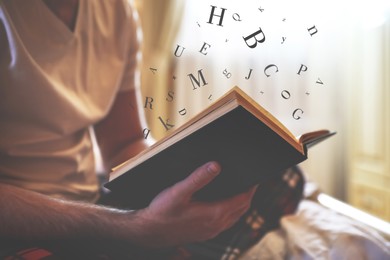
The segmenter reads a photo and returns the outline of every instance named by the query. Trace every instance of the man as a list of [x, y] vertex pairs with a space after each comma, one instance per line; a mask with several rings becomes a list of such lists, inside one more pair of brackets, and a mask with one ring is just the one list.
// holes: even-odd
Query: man
[[107, 169], [137, 153], [149, 145], [142, 136], [144, 125], [142, 115], [138, 109], [130, 109], [129, 104], [135, 104], [139, 95], [136, 69], [139, 45], [137, 39], [136, 17], [125, 0], [110, 1], [62, 0], [2, 0], [0, 4], [0, 223], [0, 236], [3, 241], [21, 242], [60, 240], [90, 242], [120, 241], [146, 249], [168, 247], [212, 238], [228, 227], [232, 226], [249, 207], [254, 189], [229, 199], [211, 204], [192, 201], [192, 195], [218, 175], [220, 168], [217, 162], [210, 162], [198, 168], [186, 179], [159, 194], [147, 208], [137, 211], [123, 210], [94, 205], [98, 198], [99, 187], [95, 172], [89, 127], [94, 126], [105, 164]]

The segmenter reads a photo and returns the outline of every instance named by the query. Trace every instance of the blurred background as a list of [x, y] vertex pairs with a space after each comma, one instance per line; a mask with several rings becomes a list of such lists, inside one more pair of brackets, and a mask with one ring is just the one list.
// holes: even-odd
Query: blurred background
[[[153, 99], [153, 108], [143, 105], [149, 128], [154, 138], [159, 139], [188, 120], [234, 86], [240, 87], [284, 124], [297, 136], [306, 132], [323, 128], [338, 132], [336, 136], [309, 150], [309, 159], [301, 165], [308, 178], [319, 186], [321, 190], [337, 198], [384, 219], [390, 221], [390, 10], [390, 2], [385, 0], [357, 1], [320, 1], [244, 0], [240, 1], [226, 0], [134, 0], [140, 15], [143, 33], [142, 93], [144, 101]], [[261, 28], [266, 40], [253, 49], [248, 47], [243, 38], [257, 32]], [[188, 74], [193, 74], [201, 85], [194, 88]], [[292, 115], [295, 109], [300, 109], [300, 119], [294, 119]], [[173, 126], [168, 131], [159, 118]], [[274, 65], [267, 70], [268, 76], [263, 71], [270, 65]], [[209, 21], [214, 6], [214, 14]]]

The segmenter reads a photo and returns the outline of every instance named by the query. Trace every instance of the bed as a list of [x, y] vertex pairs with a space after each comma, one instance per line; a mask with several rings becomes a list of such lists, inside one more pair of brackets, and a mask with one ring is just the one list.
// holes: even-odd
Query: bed
[[390, 224], [355, 208], [332, 197], [318, 191], [318, 189], [313, 189], [313, 184], [307, 183], [305, 189], [306, 197], [300, 203], [296, 213], [291, 215], [282, 217], [279, 228], [268, 233], [257, 243], [241, 255], [239, 259], [249, 260], [262, 259], [390, 259]]

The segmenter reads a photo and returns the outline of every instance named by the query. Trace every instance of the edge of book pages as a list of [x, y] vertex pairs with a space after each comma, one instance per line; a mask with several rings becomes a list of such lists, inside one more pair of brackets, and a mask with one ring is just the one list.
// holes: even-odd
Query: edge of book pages
[[[112, 169], [109, 179], [110, 182], [130, 169], [142, 163], [168, 147], [215, 120], [228, 112], [241, 105], [253, 115], [264, 123], [304, 155], [306, 151], [305, 143], [311, 143], [311, 140], [321, 139], [318, 142], [335, 133], [329, 133], [329, 130], [321, 130], [305, 134], [298, 138], [293, 135], [284, 125], [265, 109], [256, 102], [238, 87], [236, 86], [204, 110], [166, 136], [137, 155]], [[319, 137], [326, 136], [323, 138], [316, 138]]]

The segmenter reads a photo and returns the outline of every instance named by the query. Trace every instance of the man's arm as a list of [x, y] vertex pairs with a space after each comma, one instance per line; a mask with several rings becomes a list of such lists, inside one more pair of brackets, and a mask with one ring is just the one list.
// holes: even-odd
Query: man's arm
[[95, 127], [95, 131], [104, 162], [107, 169], [109, 169], [130, 158], [149, 146], [154, 142], [151, 137], [144, 139], [143, 129], [146, 128], [143, 112], [139, 110], [138, 102], [139, 104], [140, 93], [135, 90], [130, 90], [128, 91], [119, 92], [113, 105], [108, 115], [100, 122]]
[[204, 240], [211, 238], [235, 223], [239, 218], [249, 207], [251, 199], [254, 193], [254, 189], [223, 201], [211, 203], [196, 202], [192, 200], [192, 195], [216, 177], [220, 171], [219, 164], [212, 162], [200, 167], [184, 180], [167, 189], [158, 195], [147, 208], [137, 211], [121, 210], [105, 207], [56, 199], [30, 191], [4, 184], [0, 184], [0, 239], [10, 240], [69, 239], [82, 239], [87, 242], [93, 240], [106, 241], [122, 241], [143, 247], [158, 247], [171, 246]]

